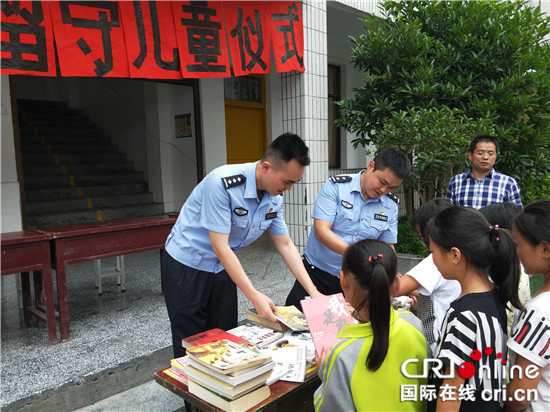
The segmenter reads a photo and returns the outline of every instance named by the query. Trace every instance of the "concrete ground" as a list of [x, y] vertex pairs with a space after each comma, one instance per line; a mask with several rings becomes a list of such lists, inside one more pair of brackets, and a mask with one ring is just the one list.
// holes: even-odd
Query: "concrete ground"
[[[129, 411], [175, 411], [183, 408], [183, 400], [155, 382], [152, 376], [154, 371], [169, 366], [172, 355], [170, 328], [160, 284], [160, 264], [158, 251], [126, 255], [126, 291], [121, 293], [114, 277], [103, 279], [103, 294], [99, 296], [96, 289], [93, 262], [88, 262], [67, 266], [67, 275], [71, 337], [70, 341], [47, 346], [47, 332], [45, 327], [26, 329], [18, 302], [15, 275], [2, 277], [1, 302], [1, 408], [6, 411], [17, 410], [32, 411], [36, 410]], [[237, 253], [245, 269], [256, 288], [271, 297], [276, 305], [283, 305], [287, 294], [292, 286], [294, 278], [273, 246], [269, 236], [264, 235], [252, 245]], [[239, 319], [244, 319], [250, 304], [239, 290]]]

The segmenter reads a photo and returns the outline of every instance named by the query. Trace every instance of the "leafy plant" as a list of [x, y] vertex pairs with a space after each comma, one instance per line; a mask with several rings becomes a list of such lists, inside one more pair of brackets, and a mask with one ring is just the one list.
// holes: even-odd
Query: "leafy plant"
[[472, 135], [493, 133], [493, 128], [491, 122], [487, 120], [474, 120], [464, 116], [460, 110], [456, 109], [451, 110], [445, 107], [441, 109], [432, 108], [426, 109], [411, 109], [399, 112], [386, 122], [377, 137], [377, 144], [380, 148], [391, 146], [408, 154], [413, 165], [410, 175], [404, 182], [407, 213], [412, 216], [413, 212], [413, 191], [419, 194], [422, 203], [437, 196], [444, 197], [449, 180], [454, 174], [467, 168], [467, 159], [465, 155]]
[[[494, 134], [499, 138], [501, 149], [495, 168], [517, 179], [522, 187], [523, 202], [537, 198], [550, 196], [550, 66], [550, 43], [543, 39], [550, 31], [550, 18], [541, 13], [540, 9], [529, 7], [528, 2], [458, 1], [390, 1], [382, 3], [384, 19], [368, 16], [364, 18], [365, 33], [353, 38], [352, 61], [357, 68], [365, 73], [363, 86], [355, 89], [355, 97], [340, 101], [340, 118], [336, 123], [359, 136], [354, 142], [355, 147], [372, 144], [381, 149], [380, 140], [387, 123], [403, 112], [448, 108], [460, 110], [465, 117], [494, 125]], [[426, 141], [425, 151], [429, 154], [437, 149], [432, 142]], [[461, 141], [454, 143], [463, 148]]]
[[413, 254], [422, 257], [427, 256], [430, 252], [423, 242], [420, 236], [415, 233], [411, 225], [411, 218], [408, 216], [401, 216], [398, 221], [398, 239], [395, 247], [397, 253]]

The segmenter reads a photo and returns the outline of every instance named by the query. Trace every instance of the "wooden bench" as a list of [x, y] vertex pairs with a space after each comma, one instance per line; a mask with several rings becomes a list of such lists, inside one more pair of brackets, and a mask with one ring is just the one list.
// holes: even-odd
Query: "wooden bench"
[[[7, 232], [1, 234], [1, 248], [2, 252], [1, 265], [1, 276], [21, 273], [21, 279], [25, 325], [29, 327], [33, 326], [32, 319], [33, 315], [46, 322], [48, 333], [48, 341], [50, 345], [57, 344], [57, 336], [53, 286], [51, 270], [51, 259], [50, 248], [51, 234], [32, 231], [25, 231]], [[35, 305], [32, 304], [29, 271], [34, 271]], [[45, 300], [45, 308], [40, 302], [40, 298], [43, 285]], [[41, 280], [37, 270], [42, 272]]]
[[86, 224], [55, 227], [40, 230], [41, 232], [48, 233], [51, 237], [53, 255], [52, 266], [56, 271], [61, 340], [65, 341], [70, 339], [67, 286], [66, 281], [66, 265], [105, 258], [159, 249], [163, 250], [168, 235], [178, 216], [170, 214], [165, 215]]

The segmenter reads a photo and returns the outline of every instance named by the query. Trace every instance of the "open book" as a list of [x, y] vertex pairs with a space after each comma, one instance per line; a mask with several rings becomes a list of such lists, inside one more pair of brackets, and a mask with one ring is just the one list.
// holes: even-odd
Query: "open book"
[[315, 348], [319, 355], [324, 347], [328, 353], [332, 346], [340, 340], [337, 335], [343, 325], [347, 323], [353, 323], [353, 318], [348, 310], [348, 306], [342, 294], [342, 293], [311, 299], [305, 299], [301, 301], [302, 308], [308, 323]]

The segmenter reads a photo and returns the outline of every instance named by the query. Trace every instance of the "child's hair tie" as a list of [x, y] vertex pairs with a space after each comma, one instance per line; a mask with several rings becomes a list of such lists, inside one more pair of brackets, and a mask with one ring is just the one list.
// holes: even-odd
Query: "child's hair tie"
[[489, 236], [497, 242], [501, 241], [500, 240], [499, 234], [498, 232], [499, 228], [498, 224], [494, 226], [489, 226]]
[[382, 254], [377, 254], [379, 255], [372, 257], [373, 256], [369, 256], [368, 260], [372, 267], [374, 268], [376, 264], [380, 264], [382, 263], [381, 258], [382, 260], [383, 256]]

